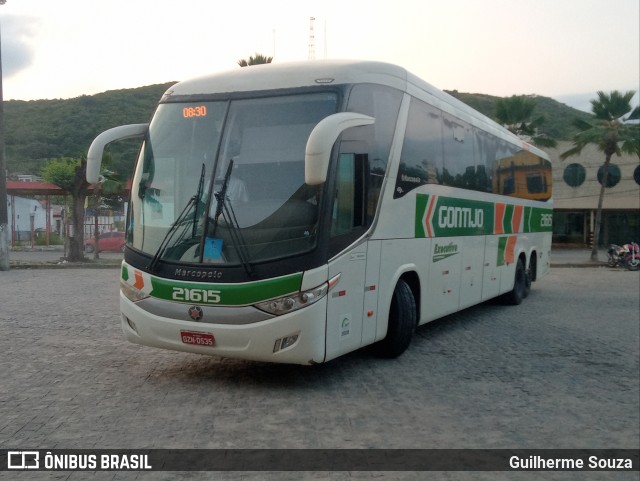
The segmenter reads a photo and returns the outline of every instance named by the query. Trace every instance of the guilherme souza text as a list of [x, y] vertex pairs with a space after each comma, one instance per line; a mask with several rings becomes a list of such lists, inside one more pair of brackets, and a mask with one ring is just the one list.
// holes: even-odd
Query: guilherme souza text
[[612, 469], [633, 470], [633, 461], [628, 458], [603, 458], [595, 456], [590, 456], [586, 459], [580, 458], [546, 458], [542, 456], [531, 456], [524, 458], [516, 456], [512, 456], [509, 460], [509, 465], [512, 469], [529, 470], [601, 470]]

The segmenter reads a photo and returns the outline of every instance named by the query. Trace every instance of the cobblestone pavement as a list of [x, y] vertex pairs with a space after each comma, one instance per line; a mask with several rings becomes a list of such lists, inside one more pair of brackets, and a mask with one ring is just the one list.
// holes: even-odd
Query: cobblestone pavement
[[[486, 303], [419, 328], [410, 349], [397, 360], [380, 360], [362, 350], [318, 367], [288, 366], [214, 358], [153, 349], [126, 343], [120, 333], [117, 295], [118, 269], [13, 270], [0, 275], [0, 447], [13, 449], [156, 448], [640, 448], [639, 299], [640, 273], [605, 268], [557, 269], [536, 284], [523, 305], [512, 307]], [[68, 473], [13, 473], [3, 473], [6, 479], [116, 480], [151, 479], [303, 479], [326, 480], [351, 479], [524, 479], [609, 479], [638, 479], [637, 473], [270, 473]]]

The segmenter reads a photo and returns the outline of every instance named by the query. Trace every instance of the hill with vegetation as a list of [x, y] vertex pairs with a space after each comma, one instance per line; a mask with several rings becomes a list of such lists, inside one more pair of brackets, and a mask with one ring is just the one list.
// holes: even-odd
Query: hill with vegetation
[[[39, 175], [42, 167], [49, 159], [64, 157], [79, 158], [87, 154], [88, 148], [94, 138], [103, 131], [118, 125], [149, 122], [160, 98], [174, 82], [131, 89], [115, 90], [89, 96], [83, 96], [67, 99], [23, 101], [11, 100], [4, 103], [6, 137], [5, 135], [7, 167], [10, 176], [18, 173]], [[131, 171], [139, 140], [115, 144], [111, 152], [113, 159], [114, 169], [122, 172]]]
[[[160, 98], [173, 82], [131, 89], [115, 90], [94, 95], [62, 100], [6, 101], [4, 105], [5, 112], [7, 168], [10, 176], [20, 173], [39, 175], [44, 164], [50, 159], [65, 157], [79, 158], [86, 155], [89, 145], [96, 135], [109, 128], [124, 124], [148, 122], [153, 113]], [[546, 119], [544, 129], [548, 135], [558, 140], [570, 139], [573, 131], [571, 125], [575, 118], [589, 119], [591, 115], [564, 105], [550, 98], [538, 96], [535, 116], [543, 115]], [[109, 150], [112, 158], [110, 169], [120, 173], [124, 177], [128, 177], [132, 171], [139, 139], [116, 144]], [[498, 97], [481, 94], [474, 94], [451, 91], [450, 94], [491, 118], [495, 118], [495, 102]]]

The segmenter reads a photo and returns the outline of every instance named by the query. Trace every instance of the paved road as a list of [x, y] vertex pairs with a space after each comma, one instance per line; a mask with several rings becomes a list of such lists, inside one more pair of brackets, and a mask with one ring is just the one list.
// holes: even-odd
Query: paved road
[[[557, 269], [535, 285], [530, 296], [521, 306], [481, 305], [420, 328], [408, 352], [396, 360], [379, 360], [363, 350], [316, 367], [288, 366], [222, 359], [158, 350], [125, 343], [120, 334], [117, 299], [118, 269], [11, 270], [0, 274], [0, 446], [14, 449], [93, 448], [640, 448], [639, 397], [639, 273], [603, 268]], [[191, 473], [187, 479], [315, 479], [436, 479], [433, 473], [335, 473]], [[140, 479], [178, 479], [177, 473], [59, 473], [14, 473], [5, 479], [121, 480]], [[531, 473], [440, 473], [439, 479], [542, 479]], [[544, 479], [638, 479], [635, 473], [545, 473]]]
[[[63, 250], [61, 246], [53, 246], [48, 248], [42, 247], [31, 249], [27, 248], [10, 251], [10, 261], [14, 263], [14, 267], [24, 266], [26, 264], [58, 263], [64, 255]], [[591, 265], [590, 258], [590, 250], [583, 248], [554, 248], [551, 257], [552, 265], [557, 266], [568, 266]], [[107, 261], [114, 261], [122, 258], [124, 254], [117, 252], [100, 252], [100, 259]], [[599, 250], [599, 261], [604, 263], [607, 260], [606, 249]], [[93, 254], [85, 254], [88, 260], [93, 260]]]

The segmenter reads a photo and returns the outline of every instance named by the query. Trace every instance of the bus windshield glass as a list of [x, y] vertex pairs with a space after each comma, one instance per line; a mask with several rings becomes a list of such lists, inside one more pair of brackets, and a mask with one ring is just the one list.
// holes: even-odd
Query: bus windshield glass
[[152, 265], [159, 261], [229, 265], [247, 265], [304, 253], [314, 248], [316, 243], [320, 189], [304, 184], [304, 152], [308, 136], [319, 121], [337, 111], [339, 97], [334, 92], [223, 101], [161, 104], [152, 121], [141, 150], [133, 181], [127, 241], [131, 247], [153, 257]]

